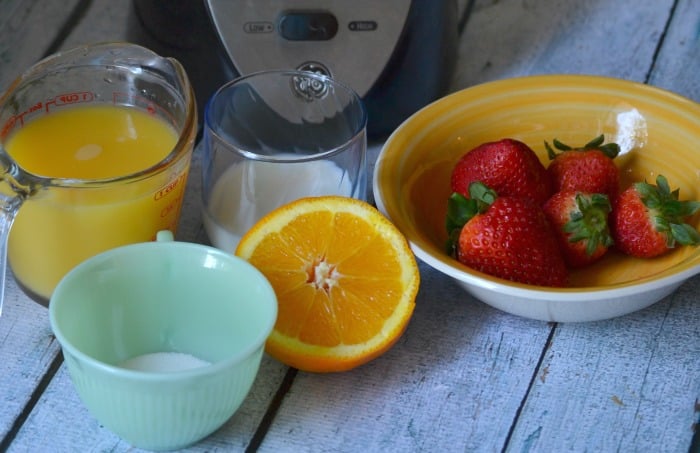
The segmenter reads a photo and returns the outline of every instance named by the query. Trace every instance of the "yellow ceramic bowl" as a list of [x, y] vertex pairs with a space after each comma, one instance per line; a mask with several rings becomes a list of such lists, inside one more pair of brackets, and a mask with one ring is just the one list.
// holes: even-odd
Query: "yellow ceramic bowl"
[[[700, 271], [700, 248], [685, 247], [653, 260], [635, 259], [613, 252], [596, 265], [573, 273], [570, 288], [560, 289], [518, 284], [490, 276], [460, 264], [445, 253], [445, 217], [452, 167], [466, 151], [484, 142], [510, 137], [523, 141], [536, 151], [546, 166], [547, 160], [543, 142], [556, 138], [570, 145], [582, 145], [600, 134], [621, 145], [621, 154], [615, 159], [621, 170], [623, 188], [636, 180], [654, 181], [659, 173], [666, 176], [672, 188], [680, 188], [681, 199], [700, 199], [700, 104], [663, 90], [634, 82], [594, 76], [553, 75], [517, 78], [487, 83], [465, 89], [434, 102], [407, 119], [387, 140], [376, 162], [373, 185], [375, 200], [380, 210], [405, 234], [418, 258], [434, 268], [454, 278], [473, 296], [501, 310], [530, 318], [558, 322], [599, 320], [626, 314], [650, 305], [671, 293], [687, 279]], [[697, 227], [700, 223], [699, 215], [690, 220]]]

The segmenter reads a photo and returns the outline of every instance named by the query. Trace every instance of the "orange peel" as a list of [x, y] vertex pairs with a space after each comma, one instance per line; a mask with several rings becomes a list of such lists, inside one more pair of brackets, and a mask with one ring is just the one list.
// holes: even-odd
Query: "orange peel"
[[267, 353], [284, 363], [300, 370], [315, 372], [332, 372], [349, 370], [376, 358], [393, 346], [403, 333], [413, 313], [420, 277], [416, 260], [406, 240], [396, 227], [369, 203], [346, 197], [322, 196], [300, 199], [276, 209], [261, 219], [242, 237], [235, 254], [250, 262], [268, 278], [277, 295], [279, 307], [276, 324], [266, 343]]

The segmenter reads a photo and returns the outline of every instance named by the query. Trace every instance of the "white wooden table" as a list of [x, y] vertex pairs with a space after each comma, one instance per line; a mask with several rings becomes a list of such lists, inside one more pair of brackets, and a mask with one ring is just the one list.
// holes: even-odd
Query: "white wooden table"
[[[194, 452], [256, 450], [272, 452], [288, 451], [681, 452], [700, 452], [700, 277], [693, 278], [672, 295], [643, 311], [608, 321], [577, 324], [556, 324], [527, 320], [499, 312], [466, 295], [449, 279], [422, 265], [422, 282], [415, 315], [403, 337], [393, 349], [372, 363], [347, 373], [324, 375], [296, 372], [267, 357], [245, 405], [220, 430], [189, 450]], [[618, 77], [659, 86], [700, 102], [700, 0], [618, 0], [614, 1], [516, 0], [477, 0], [461, 34], [459, 54], [452, 90], [495, 79], [538, 73], [585, 73]], [[46, 309], [27, 299], [10, 278], [0, 326], [0, 451], [21, 452], [122, 452], [135, 450], [103, 427], [82, 406], [63, 365], [60, 350], [51, 333]], [[128, 0], [0, 0], [0, 88], [44, 54], [89, 42], [124, 38]], [[195, 160], [179, 235], [180, 240], [206, 242], [199, 216], [199, 175]], [[369, 155], [374, 159], [381, 144], [374, 144]]]

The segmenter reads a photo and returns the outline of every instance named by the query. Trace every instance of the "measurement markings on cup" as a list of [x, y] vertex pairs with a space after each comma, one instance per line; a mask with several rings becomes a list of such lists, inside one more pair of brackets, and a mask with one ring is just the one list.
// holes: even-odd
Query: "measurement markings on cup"
[[0, 131], [0, 139], [4, 140], [11, 130], [15, 128], [15, 126], [20, 127], [24, 126], [24, 118], [28, 115], [36, 112], [42, 110], [44, 104], [41, 100], [20, 113], [12, 116], [5, 123]]
[[60, 94], [44, 101], [38, 101], [26, 109], [22, 112], [12, 116], [8, 119], [0, 130], [0, 139], [4, 140], [9, 135], [10, 131], [16, 127], [24, 127], [25, 117], [43, 111], [48, 114], [54, 107], [62, 107], [75, 104], [91, 102], [95, 100], [95, 96], [94, 92], [84, 91], [82, 92], [73, 92]]
[[172, 124], [177, 124], [171, 112], [154, 102], [146, 96], [135, 95], [131, 93], [117, 92], [112, 93], [112, 102], [116, 105], [132, 105], [141, 108], [151, 115], [157, 114], [162, 117], [167, 119]]
[[83, 91], [85, 92], [74, 92], [62, 94], [56, 96], [51, 100], [46, 101], [46, 111], [49, 113], [51, 106], [59, 107], [63, 107], [63, 106], [81, 103], [92, 102], [95, 98], [94, 92]]
[[154, 201], [157, 201], [163, 198], [174, 190], [187, 176], [185, 173], [179, 175], [172, 181], [155, 193], [153, 197]]

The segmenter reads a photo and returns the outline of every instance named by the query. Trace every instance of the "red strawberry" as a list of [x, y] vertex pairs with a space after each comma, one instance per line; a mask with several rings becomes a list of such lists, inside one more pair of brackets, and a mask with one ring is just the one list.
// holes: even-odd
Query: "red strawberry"
[[700, 210], [700, 201], [679, 201], [679, 190], [671, 191], [666, 178], [660, 175], [656, 178], [656, 185], [638, 181], [619, 195], [610, 217], [611, 227], [617, 248], [625, 253], [636, 257], [649, 258], [663, 254], [677, 245], [700, 245], [700, 235], [696, 229], [684, 222], [691, 215]]
[[619, 153], [619, 146], [615, 143], [603, 144], [605, 136], [601, 135], [580, 148], [573, 148], [555, 139], [553, 141], [554, 148], [562, 152], [558, 153], [546, 141], [545, 144], [550, 160], [547, 170], [553, 185], [554, 192], [573, 190], [589, 193], [601, 193], [607, 195], [612, 202], [619, 192], [619, 171], [613, 160]]
[[495, 192], [477, 181], [469, 186], [469, 199], [456, 192], [451, 196], [448, 205], [447, 227], [451, 240], [450, 245], [455, 256], [460, 262], [482, 272], [501, 278], [527, 284], [560, 287], [567, 284], [567, 269], [554, 233], [541, 208], [531, 200], [519, 197], [497, 196]]
[[469, 198], [469, 186], [472, 182], [479, 181], [491, 188], [500, 196], [518, 196], [532, 199], [538, 204], [544, 203], [553, 192], [546, 169], [532, 149], [522, 142], [511, 139], [503, 139], [499, 141], [485, 143], [480, 145], [463, 155], [454, 168], [451, 177], [451, 190]]
[[570, 267], [582, 267], [598, 260], [604, 255], [613, 243], [608, 224], [608, 215], [612, 209], [606, 194], [591, 194], [569, 190], [555, 193], [544, 205], [543, 210], [556, 232], [565, 260]]

